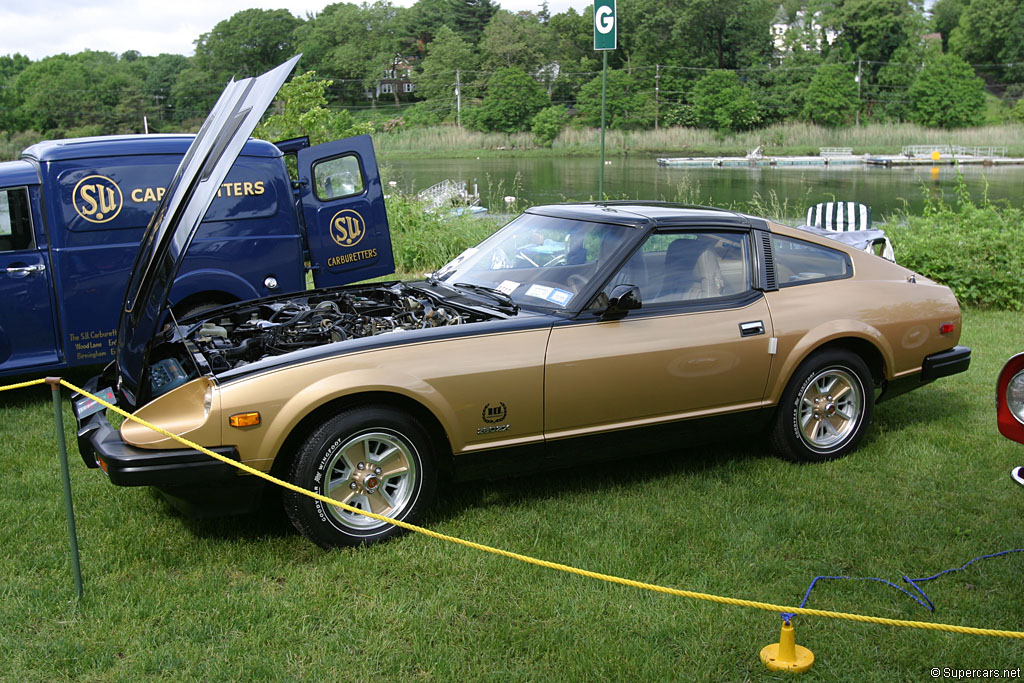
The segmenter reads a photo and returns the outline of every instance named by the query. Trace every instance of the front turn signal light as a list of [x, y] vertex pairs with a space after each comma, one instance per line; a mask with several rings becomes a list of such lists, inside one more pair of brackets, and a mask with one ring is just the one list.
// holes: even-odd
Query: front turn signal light
[[229, 418], [229, 422], [230, 426], [239, 428], [244, 427], [258, 426], [261, 420], [259, 412], [247, 412], [231, 415]]

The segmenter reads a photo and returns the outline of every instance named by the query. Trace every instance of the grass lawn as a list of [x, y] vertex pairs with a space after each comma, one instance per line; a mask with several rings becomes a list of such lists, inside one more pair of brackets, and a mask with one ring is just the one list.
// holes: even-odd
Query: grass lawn
[[[279, 514], [203, 521], [183, 519], [147, 490], [113, 487], [72, 453], [72, 475], [85, 586], [84, 600], [74, 601], [49, 388], [37, 387], [0, 395], [0, 456], [7, 470], [0, 486], [0, 680], [169, 680], [733, 680], [787, 678], [767, 671], [757, 658], [761, 647], [778, 640], [780, 619], [772, 613], [653, 594], [536, 568], [413, 534], [374, 548], [328, 553], [303, 540]], [[966, 311], [963, 342], [975, 350], [971, 370], [881, 405], [861, 450], [842, 461], [801, 467], [772, 458], [764, 443], [736, 443], [636, 457], [609, 464], [517, 479], [459, 485], [442, 491], [425, 524], [437, 531], [574, 566], [668, 586], [795, 606], [816, 574], [882, 577], [928, 576], [987, 553], [1024, 546], [1024, 491], [1009, 481], [1009, 467], [1024, 462], [1024, 448], [997, 435], [992, 394], [997, 371], [1010, 353], [1024, 348], [1022, 314]], [[878, 626], [814, 617], [796, 617], [797, 642], [813, 650], [817, 661], [803, 680], [925, 680], [932, 667], [1022, 669], [1024, 641]], [[873, 582], [823, 582], [812, 593], [808, 606], [887, 617], [1024, 631], [1024, 552], [986, 560], [922, 586], [938, 607], [933, 615], [890, 587]], [[75, 451], [70, 410], [65, 402], [69, 447]]]

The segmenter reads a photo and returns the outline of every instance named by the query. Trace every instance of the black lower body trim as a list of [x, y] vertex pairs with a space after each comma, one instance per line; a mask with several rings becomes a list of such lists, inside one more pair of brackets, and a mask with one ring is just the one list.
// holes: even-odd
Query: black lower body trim
[[[106, 418], [105, 412], [91, 414], [78, 423], [78, 442], [80, 453], [87, 466], [100, 468], [108, 475], [112, 483], [121, 486], [176, 486], [186, 484], [230, 483], [240, 479], [238, 469], [193, 449], [153, 450], [136, 448], [124, 442]], [[239, 460], [238, 451], [232, 446], [220, 446], [209, 449], [233, 460]]]
[[971, 349], [964, 346], [957, 346], [946, 351], [927, 356], [922, 363], [922, 369], [920, 373], [886, 382], [883, 390], [876, 403], [881, 403], [918, 388], [936, 379], [966, 371], [969, 366], [971, 358]]
[[963, 372], [968, 369], [971, 359], [971, 348], [964, 346], [957, 346], [946, 351], [927, 356], [922, 364], [921, 381], [928, 381]]

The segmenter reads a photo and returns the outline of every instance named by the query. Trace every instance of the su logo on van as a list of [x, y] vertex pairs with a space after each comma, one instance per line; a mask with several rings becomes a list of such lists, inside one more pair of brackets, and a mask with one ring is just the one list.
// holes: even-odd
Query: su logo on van
[[116, 217], [120, 212], [123, 205], [123, 197], [120, 187], [111, 179], [102, 175], [89, 175], [79, 181], [74, 187], [72, 200], [77, 214], [87, 221], [94, 223], [105, 223]]
[[330, 220], [330, 236], [335, 243], [342, 247], [352, 247], [360, 242], [366, 232], [365, 222], [360, 214], [353, 210], [345, 209], [338, 212]]

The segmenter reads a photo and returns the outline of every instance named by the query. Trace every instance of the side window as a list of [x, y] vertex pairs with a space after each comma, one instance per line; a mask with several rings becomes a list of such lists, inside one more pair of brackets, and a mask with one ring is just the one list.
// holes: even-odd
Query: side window
[[610, 296], [611, 289], [620, 284], [631, 284], [640, 287], [643, 305], [672, 303], [721, 297], [745, 292], [750, 288], [748, 239], [745, 233], [698, 231], [676, 233], [654, 233], [606, 285], [604, 293]]
[[847, 278], [852, 276], [852, 264], [848, 255], [840, 251], [797, 239], [773, 235], [772, 240], [773, 250], [780, 287]]
[[349, 155], [318, 162], [313, 166], [315, 193], [318, 199], [325, 201], [356, 195], [362, 193], [365, 185], [358, 158], [354, 155]]
[[0, 252], [29, 249], [34, 246], [31, 221], [29, 210], [28, 191], [24, 188], [0, 190]]

